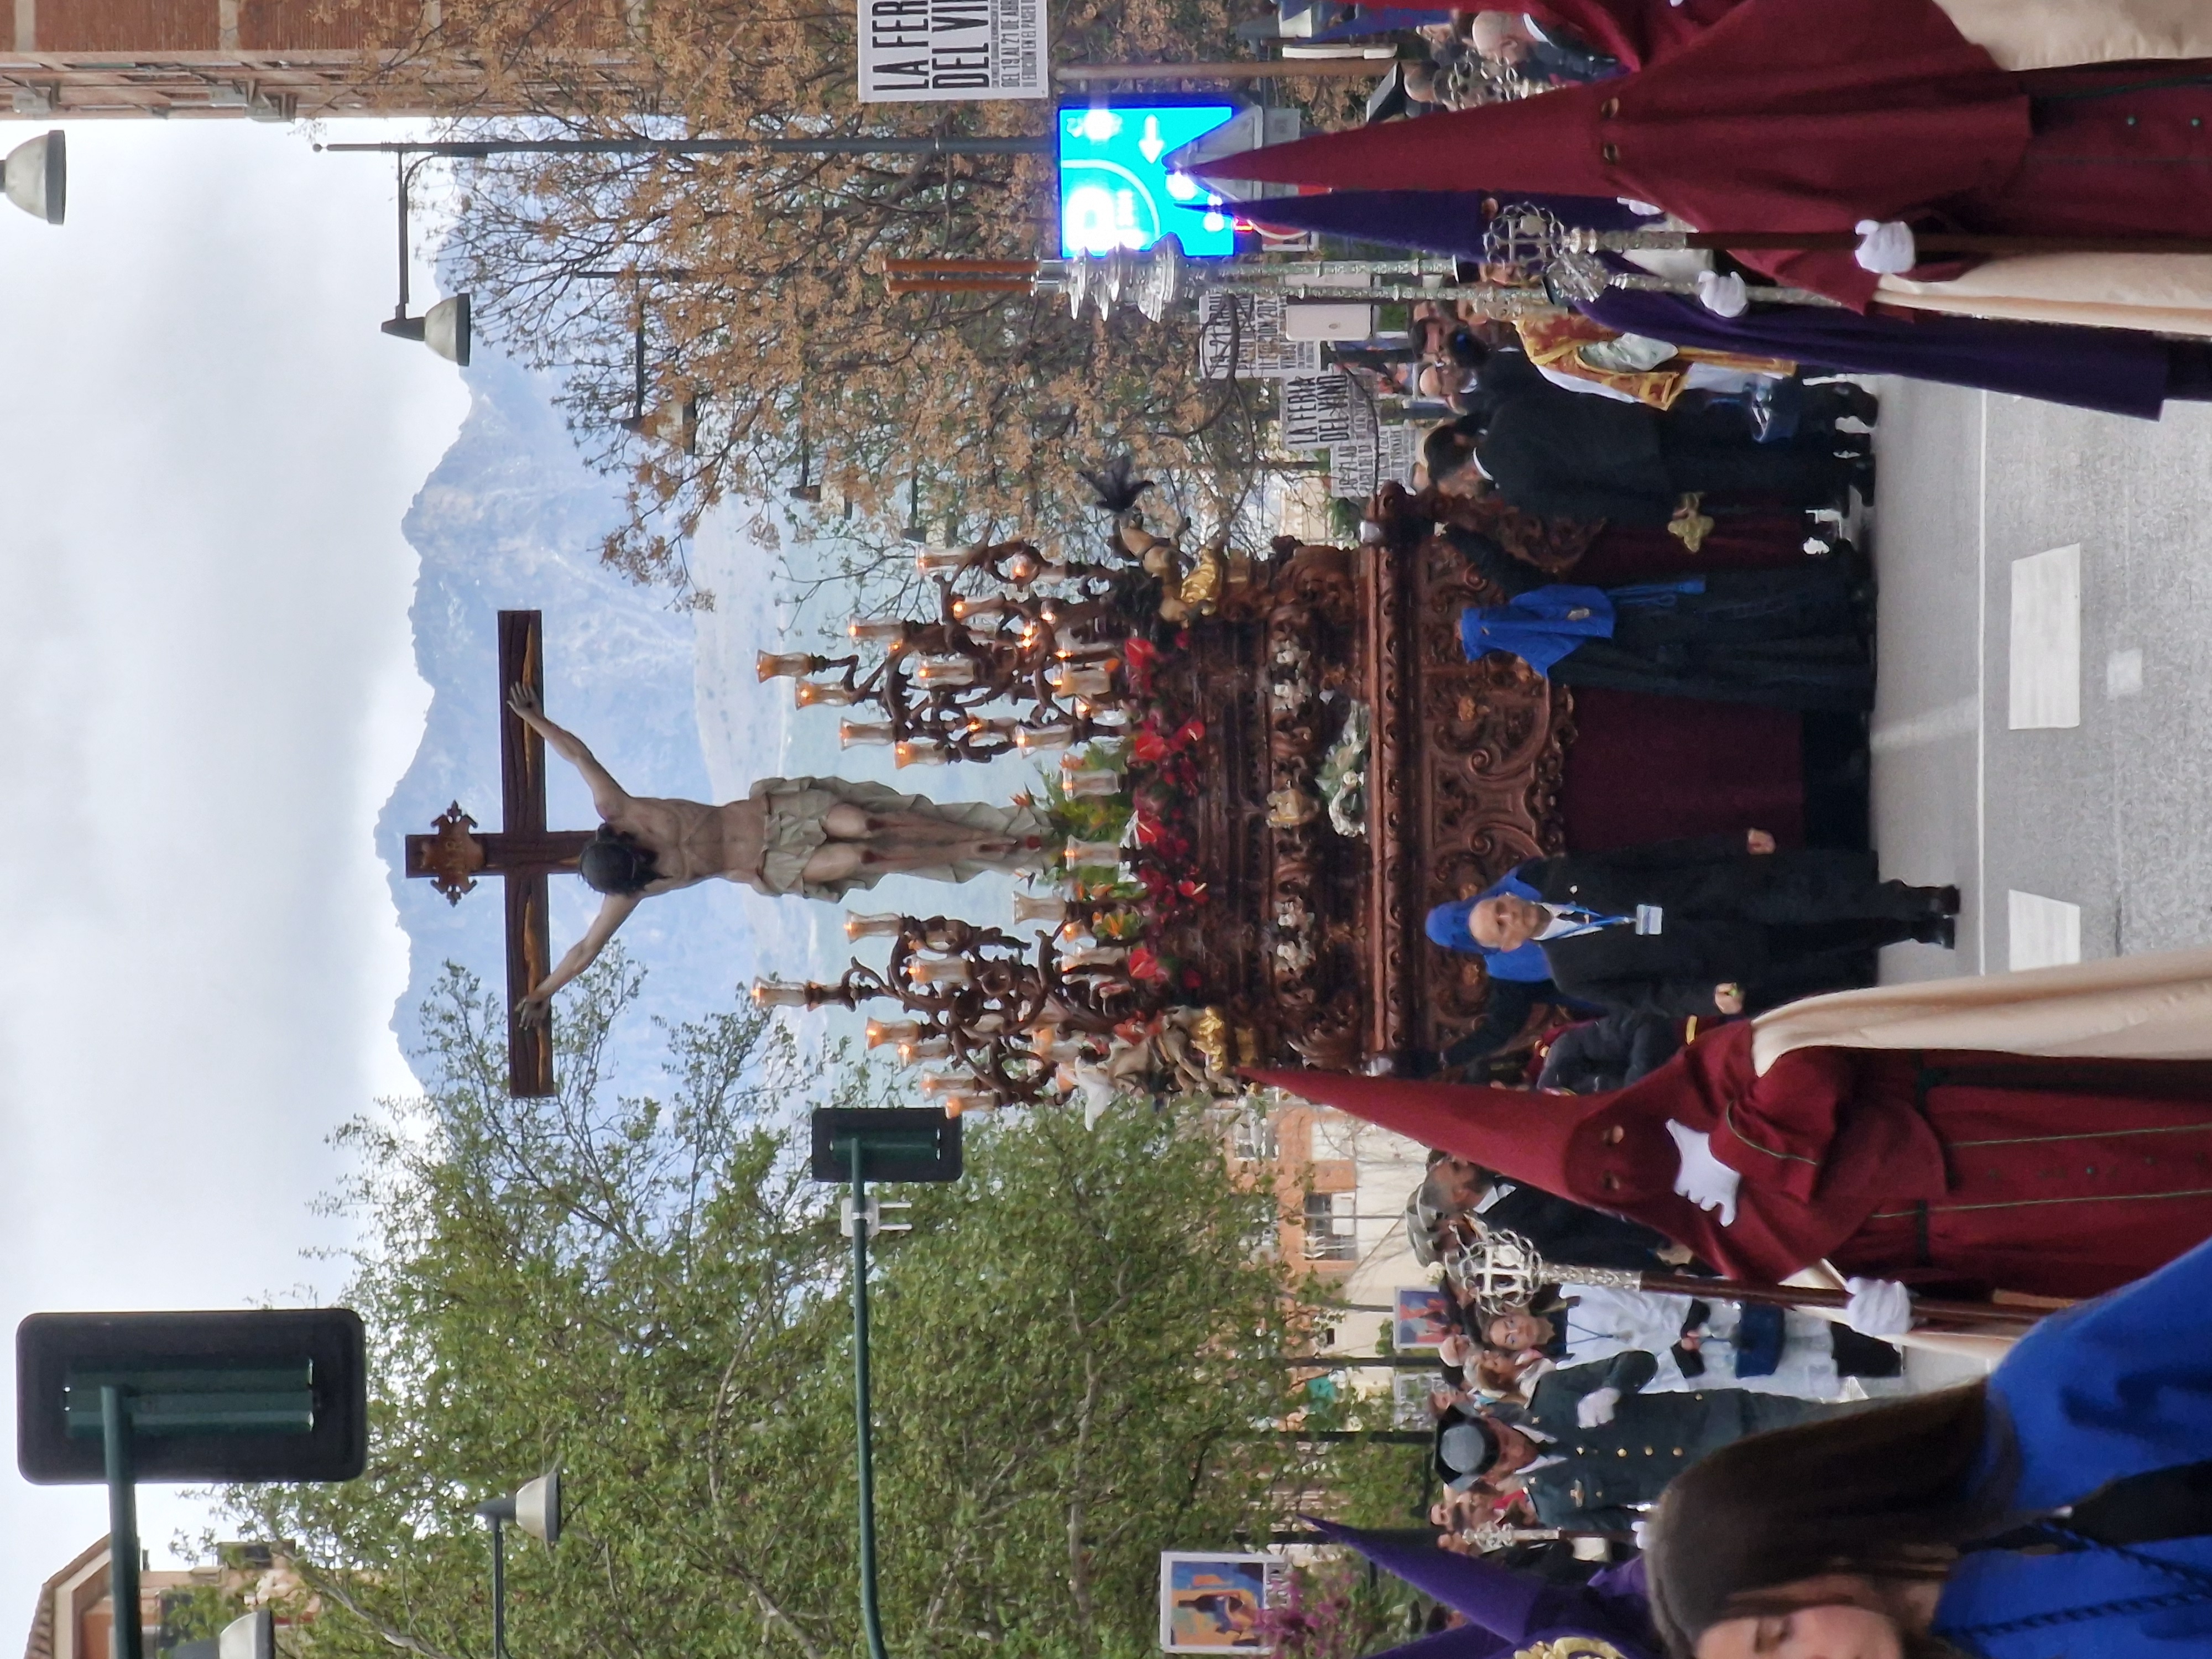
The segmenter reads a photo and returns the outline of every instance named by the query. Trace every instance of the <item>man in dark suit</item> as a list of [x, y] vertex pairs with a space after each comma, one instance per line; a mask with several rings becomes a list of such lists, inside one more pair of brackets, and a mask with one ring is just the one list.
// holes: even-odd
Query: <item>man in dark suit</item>
[[1675, 1475], [1705, 1455], [1742, 1437], [1859, 1409], [1861, 1402], [1826, 1403], [1733, 1389], [1645, 1394], [1642, 1386], [1657, 1371], [1656, 1357], [1639, 1350], [1625, 1352], [1611, 1360], [1553, 1370], [1537, 1381], [1527, 1406], [1509, 1418], [1506, 1413], [1469, 1413], [1455, 1407], [1439, 1421], [1435, 1445], [1437, 1471], [1450, 1489], [1485, 1478], [1494, 1485], [1517, 1474], [1542, 1526], [1626, 1532]]
[[1684, 1021], [1649, 1013], [1624, 1011], [1567, 1026], [1553, 1035], [1546, 1046], [1538, 1088], [1577, 1093], [1595, 1093], [1624, 1087], [1653, 1071], [1680, 1050], [1685, 1040]]
[[1690, 1255], [1650, 1228], [1566, 1200], [1532, 1186], [1510, 1182], [1479, 1165], [1440, 1152], [1431, 1153], [1427, 1177], [1408, 1202], [1407, 1214], [1407, 1234], [1417, 1260], [1430, 1266], [1438, 1259], [1445, 1231], [1471, 1216], [1488, 1227], [1509, 1230], [1526, 1238], [1546, 1261], [1641, 1272], [1680, 1272], [1691, 1260]]
[[1528, 861], [1512, 872], [1513, 889], [1437, 907], [1428, 920], [1430, 938], [1474, 954], [1510, 953], [1534, 942], [1561, 993], [1612, 1008], [1706, 1019], [1762, 1010], [1806, 994], [1861, 984], [1873, 949], [1908, 939], [1952, 946], [1960, 896], [1955, 888], [1917, 887], [1878, 880], [1870, 854], [1823, 849], [1778, 852], [1772, 836], [1753, 830], [1744, 836], [1718, 836]]
[[[1871, 461], [1834, 453], [1838, 440], [1815, 430], [1787, 445], [1759, 445], [1739, 411], [1700, 407], [1668, 411], [1553, 386], [1521, 354], [1498, 352], [1486, 365], [1459, 430], [1472, 439], [1471, 460], [1510, 506], [1546, 518], [1664, 526], [1692, 492], [1716, 501], [1747, 495], [1774, 497], [1806, 507], [1838, 502], [1854, 480], [1871, 494]], [[1439, 459], [1431, 448], [1432, 479]]]

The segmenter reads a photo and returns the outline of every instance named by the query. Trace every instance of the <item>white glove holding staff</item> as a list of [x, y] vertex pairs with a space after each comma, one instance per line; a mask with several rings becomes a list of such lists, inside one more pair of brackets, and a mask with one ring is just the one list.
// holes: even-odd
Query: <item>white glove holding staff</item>
[[1913, 1325], [1911, 1292], [1899, 1282], [1852, 1277], [1844, 1281], [1851, 1297], [1844, 1312], [1848, 1327], [1863, 1335], [1879, 1338], [1894, 1337], [1909, 1332]]
[[1698, 300], [1706, 309], [1717, 315], [1730, 319], [1742, 316], [1748, 307], [1747, 286], [1740, 274], [1732, 272], [1725, 275], [1710, 270], [1698, 272], [1696, 280], [1696, 290]]
[[1881, 222], [1869, 219], [1858, 222], [1854, 228], [1862, 239], [1855, 257], [1860, 268], [1879, 274], [1900, 274], [1912, 269], [1918, 262], [1914, 234], [1910, 226], [1903, 222]]

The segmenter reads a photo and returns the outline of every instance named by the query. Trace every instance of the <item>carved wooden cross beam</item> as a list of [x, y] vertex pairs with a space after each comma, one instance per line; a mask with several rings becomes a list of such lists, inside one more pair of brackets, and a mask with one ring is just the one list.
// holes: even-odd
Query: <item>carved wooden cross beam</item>
[[502, 807], [501, 830], [481, 834], [457, 801], [434, 822], [434, 833], [405, 837], [405, 875], [428, 879], [454, 904], [483, 877], [503, 879], [506, 916], [506, 998], [508, 1012], [509, 1092], [516, 1097], [547, 1097], [556, 1093], [550, 1018], [526, 1028], [514, 1017], [515, 1006], [550, 970], [550, 874], [574, 871], [593, 832], [548, 830], [544, 741], [507, 706], [508, 688], [519, 684], [529, 685], [543, 702], [542, 612], [501, 611], [498, 615], [498, 687]]

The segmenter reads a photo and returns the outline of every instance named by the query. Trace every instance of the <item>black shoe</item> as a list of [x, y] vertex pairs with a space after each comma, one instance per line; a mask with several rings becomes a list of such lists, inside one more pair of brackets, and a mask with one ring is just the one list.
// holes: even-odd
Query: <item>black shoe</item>
[[1876, 461], [1872, 453], [1852, 459], [1849, 474], [1849, 483], [1863, 501], [1871, 503], [1875, 497]]
[[1954, 917], [1945, 915], [1924, 919], [1914, 924], [1911, 936], [1916, 942], [1936, 945], [1947, 950], [1956, 949], [1956, 924]]
[[1948, 884], [1939, 890], [1936, 903], [1941, 915], [1954, 917], [1961, 909], [1962, 897], [1959, 886]]

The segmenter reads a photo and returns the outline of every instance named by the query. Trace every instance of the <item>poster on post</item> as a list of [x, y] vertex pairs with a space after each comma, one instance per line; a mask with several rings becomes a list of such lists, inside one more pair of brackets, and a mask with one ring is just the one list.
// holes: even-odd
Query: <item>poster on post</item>
[[1329, 446], [1331, 495], [1364, 501], [1386, 481], [1408, 483], [1418, 453], [1415, 427], [1398, 422], [1382, 425], [1367, 425], [1355, 431], [1348, 442]]
[[1050, 90], [1045, 0], [858, 0], [858, 94], [861, 103], [967, 101], [1044, 98]]
[[1208, 289], [1200, 294], [1200, 354], [1201, 377], [1210, 381], [1238, 379], [1280, 379], [1292, 375], [1316, 375], [1322, 368], [1319, 341], [1291, 341], [1283, 337], [1285, 301], [1280, 295], [1234, 293]]
[[1333, 368], [1318, 374], [1289, 375], [1281, 380], [1280, 440], [1285, 448], [1297, 452], [1354, 442], [1358, 428], [1366, 428], [1371, 417], [1363, 401], [1355, 398], [1352, 381], [1343, 371]]
[[1273, 1638], [1260, 1626], [1263, 1610], [1287, 1604], [1289, 1565], [1282, 1557], [1246, 1553], [1163, 1552], [1160, 1558], [1160, 1648], [1170, 1653], [1257, 1652], [1273, 1647]]

